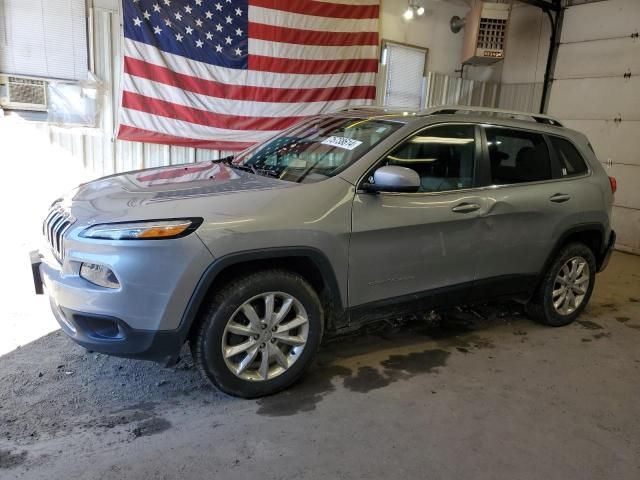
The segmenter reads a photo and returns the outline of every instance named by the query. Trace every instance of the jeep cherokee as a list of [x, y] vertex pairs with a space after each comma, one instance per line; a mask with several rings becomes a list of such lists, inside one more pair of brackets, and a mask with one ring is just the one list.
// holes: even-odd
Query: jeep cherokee
[[464, 107], [443, 107], [419, 112], [399, 112], [375, 108], [356, 108], [311, 118], [233, 157], [188, 165], [156, 168], [109, 176], [82, 185], [54, 203], [42, 226], [47, 247], [32, 253], [34, 280], [40, 294], [45, 286], [54, 313], [64, 332], [84, 348], [108, 354], [174, 363], [184, 343], [189, 341], [195, 364], [213, 385], [230, 394], [252, 398], [282, 390], [300, 377], [316, 353], [324, 333], [338, 334], [393, 315], [498, 299], [519, 300], [533, 318], [552, 326], [568, 325], [583, 311], [591, 295], [597, 272], [605, 268], [616, 237], [609, 224], [616, 179], [608, 177], [584, 135], [569, 129], [548, 116]]

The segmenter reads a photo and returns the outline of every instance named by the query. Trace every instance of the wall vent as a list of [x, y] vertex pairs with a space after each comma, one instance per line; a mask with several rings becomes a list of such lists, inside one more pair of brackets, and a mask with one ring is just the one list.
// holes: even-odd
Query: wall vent
[[47, 82], [43, 80], [26, 77], [0, 75], [0, 107], [9, 110], [47, 111]]
[[462, 63], [472, 65], [489, 65], [504, 59], [506, 38], [510, 10], [510, 4], [504, 3], [485, 2], [478, 0], [474, 0], [471, 9], [466, 17], [464, 29], [464, 39], [462, 57]]

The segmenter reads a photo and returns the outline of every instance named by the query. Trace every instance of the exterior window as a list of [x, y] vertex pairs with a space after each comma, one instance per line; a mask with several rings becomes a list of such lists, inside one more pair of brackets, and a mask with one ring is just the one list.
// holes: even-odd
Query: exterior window
[[424, 105], [423, 90], [423, 84], [427, 59], [427, 49], [416, 47], [412, 47], [391, 42], [383, 41], [381, 62], [383, 66], [382, 72], [386, 71], [383, 102], [384, 106], [401, 107], [412, 109], [419, 109]]
[[530, 132], [500, 128], [487, 128], [486, 133], [490, 158], [492, 184], [497, 185], [504, 185], [548, 180], [552, 178], [551, 163], [548, 148], [542, 135]]
[[415, 170], [421, 178], [421, 187], [419, 192], [435, 192], [457, 190], [473, 187], [474, 156], [475, 148], [474, 126], [468, 125], [449, 125], [429, 128], [412, 137], [396, 148], [386, 159], [386, 165], [393, 165], [406, 167]]
[[549, 137], [554, 148], [555, 148], [560, 166], [562, 176], [571, 176], [580, 175], [586, 173], [588, 170], [587, 166], [584, 160], [572, 143], [565, 139], [551, 136]]

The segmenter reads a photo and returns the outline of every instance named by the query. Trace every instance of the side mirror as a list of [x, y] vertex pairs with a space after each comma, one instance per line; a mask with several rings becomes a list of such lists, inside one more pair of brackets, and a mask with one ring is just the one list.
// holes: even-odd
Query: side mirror
[[420, 177], [417, 172], [409, 168], [397, 166], [384, 166], [377, 169], [373, 174], [373, 183], [365, 183], [363, 186], [366, 191], [373, 192], [394, 192], [415, 193], [420, 189], [421, 185]]

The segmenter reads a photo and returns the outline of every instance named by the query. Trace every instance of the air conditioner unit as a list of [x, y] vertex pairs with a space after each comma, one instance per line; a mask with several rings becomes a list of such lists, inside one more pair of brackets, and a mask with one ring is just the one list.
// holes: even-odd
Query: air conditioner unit
[[0, 75], [0, 107], [7, 110], [47, 111], [47, 82], [44, 80], [26, 77], [7, 75]]
[[474, 0], [471, 9], [466, 17], [464, 29], [464, 38], [462, 56], [462, 63], [472, 65], [490, 65], [503, 59], [506, 40], [506, 35], [510, 12], [510, 4], [504, 3], [484, 2], [480, 0]]

